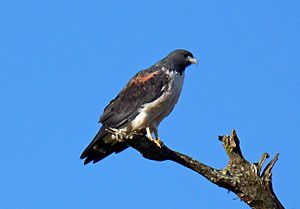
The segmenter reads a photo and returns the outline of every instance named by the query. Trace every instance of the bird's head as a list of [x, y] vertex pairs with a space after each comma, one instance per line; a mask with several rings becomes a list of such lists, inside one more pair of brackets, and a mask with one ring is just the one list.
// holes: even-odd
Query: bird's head
[[196, 59], [194, 57], [192, 53], [186, 50], [182, 49], [177, 49], [166, 56], [161, 62], [167, 65], [171, 66], [171, 68], [179, 72], [183, 72], [185, 69], [187, 67], [192, 64], [196, 64], [198, 63]]

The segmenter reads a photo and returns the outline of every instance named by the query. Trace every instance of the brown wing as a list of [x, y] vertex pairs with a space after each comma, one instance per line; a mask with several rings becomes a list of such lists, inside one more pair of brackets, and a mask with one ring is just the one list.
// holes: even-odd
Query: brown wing
[[163, 93], [163, 88], [167, 85], [169, 78], [163, 71], [159, 70], [158, 66], [155, 66], [140, 72], [133, 77], [115, 99], [111, 101], [109, 105], [105, 108], [103, 113], [99, 120], [103, 125], [92, 141], [83, 152], [80, 158], [85, 159], [84, 164], [91, 162], [95, 163], [99, 161], [113, 153], [117, 153], [122, 151], [128, 147], [127, 143], [117, 141], [117, 140], [111, 138], [105, 129], [109, 127], [117, 128], [129, 121], [133, 120], [139, 112], [139, 108], [145, 104], [155, 100]]
[[110, 127], [117, 128], [121, 126], [127, 122], [132, 120], [136, 117], [139, 112], [139, 108], [141, 108], [144, 104], [149, 103], [157, 99], [162, 93], [163, 87], [167, 85], [169, 78], [167, 74], [164, 71], [157, 69], [159, 67], [153, 66], [153, 67], [138, 73], [131, 79], [123, 90], [119, 93], [115, 99], [111, 101], [109, 105], [104, 109], [104, 112], [100, 118], [99, 122], [105, 125]]

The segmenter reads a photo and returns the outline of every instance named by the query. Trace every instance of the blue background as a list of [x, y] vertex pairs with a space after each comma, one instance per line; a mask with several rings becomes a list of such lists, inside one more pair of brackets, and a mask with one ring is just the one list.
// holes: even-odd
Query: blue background
[[84, 166], [79, 156], [99, 128], [98, 119], [103, 109], [135, 73], [150, 66], [174, 49], [183, 48], [190, 50], [199, 59], [199, 65], [187, 68], [185, 84], [179, 103], [169, 117], [159, 126], [160, 136], [169, 147], [187, 154], [216, 168], [226, 167], [227, 157], [217, 136], [230, 133], [232, 128], [236, 129], [241, 141], [242, 150], [247, 159], [253, 162], [257, 162], [264, 151], [273, 156], [280, 151], [279, 160], [274, 169], [273, 182], [275, 192], [286, 208], [299, 208], [299, 182], [300, 78], [300, 1], [279, 0], [269, 1], [170, 1], [71, 1], [25, 1], [1, 0], [0, 5], [0, 58], [1, 62], [0, 87], [0, 168], [0, 209], [42, 209], [144, 208], [169, 208], [174, 209], [191, 208], [249, 208], [233, 194], [212, 184], [201, 176], [172, 162], [156, 162], [143, 159], [137, 151], [129, 149], [120, 154], [111, 156], [97, 164]]

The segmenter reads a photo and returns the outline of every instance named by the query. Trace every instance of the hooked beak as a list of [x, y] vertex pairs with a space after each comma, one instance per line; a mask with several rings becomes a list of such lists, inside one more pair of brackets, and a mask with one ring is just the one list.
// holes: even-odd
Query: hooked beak
[[187, 58], [188, 62], [190, 62], [192, 64], [198, 64], [198, 63], [197, 59], [190, 57]]

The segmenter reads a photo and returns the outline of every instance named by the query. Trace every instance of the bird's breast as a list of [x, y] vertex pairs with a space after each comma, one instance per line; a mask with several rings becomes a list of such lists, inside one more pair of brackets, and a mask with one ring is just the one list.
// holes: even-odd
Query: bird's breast
[[162, 120], [170, 113], [176, 104], [178, 100], [181, 93], [182, 88], [184, 79], [184, 72], [180, 73], [173, 71], [169, 71], [171, 72], [165, 71], [168, 75], [169, 81], [166, 86], [163, 87], [161, 96], [155, 100], [150, 103], [145, 104], [140, 108], [140, 112], [137, 116], [131, 123], [132, 129], [136, 130], [137, 129], [144, 129], [147, 127], [157, 127]]

